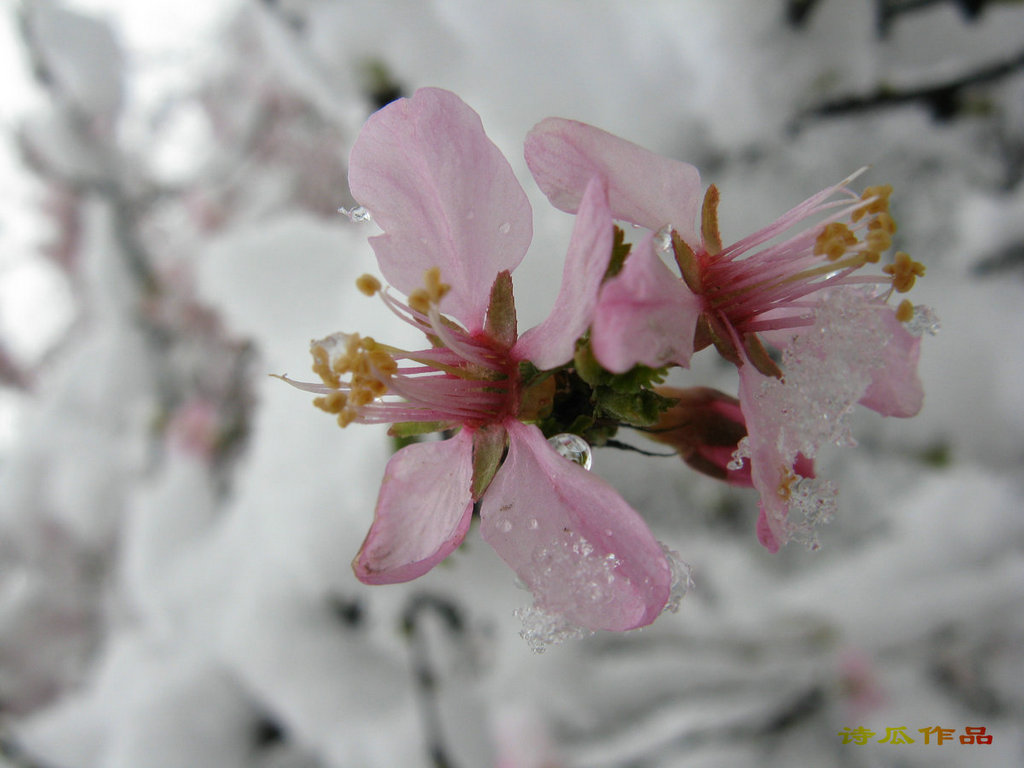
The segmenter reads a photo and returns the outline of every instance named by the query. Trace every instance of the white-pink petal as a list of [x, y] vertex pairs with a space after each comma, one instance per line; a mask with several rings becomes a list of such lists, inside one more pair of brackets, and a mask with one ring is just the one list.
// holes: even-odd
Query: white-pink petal
[[746, 363], [739, 367], [739, 399], [748, 433], [746, 441], [748, 455], [746, 461], [750, 463], [751, 479], [760, 496], [759, 515], [756, 528], [758, 540], [771, 552], [777, 552], [780, 546], [788, 541], [792, 532], [788, 517], [789, 503], [779, 491], [785, 473], [791, 471], [795, 457], [785, 456], [779, 446], [780, 434], [784, 427], [786, 414], [774, 412], [770, 407], [765, 407], [759, 395], [766, 377], [757, 371], [752, 364]]
[[576, 341], [588, 328], [593, 317], [602, 280], [610, 260], [614, 234], [614, 226], [608, 205], [606, 186], [600, 177], [595, 176], [590, 181], [580, 204], [565, 262], [560, 290], [553, 310], [542, 323], [524, 333], [516, 344], [512, 354], [518, 359], [529, 360], [542, 370], [558, 367], [572, 359]]
[[472, 434], [464, 429], [448, 440], [412, 444], [394, 454], [387, 465], [378, 500], [374, 521], [353, 564], [356, 577], [367, 584], [383, 584], [409, 581], [422, 575], [450, 554], [462, 541], [471, 523], [473, 506], [471, 495], [472, 471]]
[[614, 217], [655, 230], [670, 224], [689, 244], [697, 243], [696, 224], [702, 201], [699, 171], [692, 165], [661, 156], [630, 142], [587, 124], [559, 118], [548, 118], [533, 128], [526, 140], [525, 151], [526, 161], [538, 185], [556, 207], [567, 212], [576, 213], [587, 184], [595, 174], [607, 179], [610, 206]]
[[355, 141], [350, 157], [349, 182], [353, 197], [370, 212], [385, 234], [370, 239], [386, 281], [406, 294], [422, 286], [425, 270], [439, 266], [442, 280], [452, 288], [441, 304], [442, 310], [460, 320], [470, 332], [481, 330], [494, 278], [501, 270], [512, 270], [521, 262], [532, 238], [532, 213], [528, 200], [506, 159], [486, 135], [478, 115], [455, 95], [442, 89], [419, 89], [411, 98], [399, 99], [371, 116]]
[[509, 453], [487, 492], [481, 507], [481, 534], [532, 591], [538, 607], [584, 628], [623, 631], [649, 624], [661, 613], [670, 595], [672, 576], [666, 556], [641, 517], [603, 480], [555, 452], [537, 427], [511, 421], [507, 426], [510, 436]]
[[623, 373], [639, 363], [654, 368], [675, 364], [686, 367], [692, 355], [696, 325], [702, 310], [702, 302], [660, 259], [653, 249], [653, 236], [649, 235], [633, 248], [621, 272], [602, 287], [594, 318], [591, 338], [594, 354], [603, 367], [614, 373]]
[[923, 387], [917, 373], [921, 339], [908, 332], [904, 324], [897, 320], [894, 312], [887, 306], [883, 305], [878, 310], [882, 315], [882, 324], [891, 334], [882, 354], [881, 366], [873, 368], [871, 382], [859, 403], [885, 416], [912, 417], [920, 411], [924, 397]]

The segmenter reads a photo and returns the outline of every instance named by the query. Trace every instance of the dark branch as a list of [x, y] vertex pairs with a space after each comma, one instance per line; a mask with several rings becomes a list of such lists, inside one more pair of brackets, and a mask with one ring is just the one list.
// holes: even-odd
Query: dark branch
[[413, 674], [424, 727], [428, 751], [434, 768], [456, 768], [446, 747], [437, 699], [437, 673], [431, 662], [427, 641], [420, 624], [425, 613], [434, 613], [442, 620], [447, 630], [454, 635], [462, 635], [465, 631], [465, 622], [458, 606], [443, 597], [426, 593], [418, 593], [411, 597], [402, 615], [402, 628], [409, 640], [413, 666]]
[[881, 86], [873, 93], [861, 96], [847, 96], [824, 102], [806, 112], [806, 117], [828, 118], [873, 111], [911, 104], [920, 104], [928, 108], [934, 119], [942, 121], [951, 119], [960, 111], [964, 100], [964, 92], [976, 86], [996, 81], [1024, 68], [1024, 50], [1007, 60], [986, 66], [949, 81], [916, 88], [901, 89]]

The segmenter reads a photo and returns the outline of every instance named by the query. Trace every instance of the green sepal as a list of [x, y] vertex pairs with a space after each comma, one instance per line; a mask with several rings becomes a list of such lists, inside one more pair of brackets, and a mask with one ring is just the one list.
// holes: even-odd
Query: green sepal
[[743, 343], [747, 358], [759, 372], [765, 375], [779, 379], [783, 379], [783, 374], [777, 363], [773, 359], [757, 335], [753, 333], [748, 333], [743, 336]]
[[438, 432], [447, 428], [451, 424], [448, 422], [401, 422], [392, 424], [389, 428], [387, 434], [391, 436], [400, 438], [413, 437], [434, 432]]
[[505, 429], [497, 425], [489, 425], [476, 430], [473, 435], [473, 472], [471, 488], [472, 497], [473, 501], [479, 501], [490, 484], [500, 465], [505, 451], [507, 436]]
[[605, 383], [611, 374], [600, 366], [593, 352], [588, 335], [578, 340], [575, 347], [573, 366], [576, 373], [582, 380], [593, 387]]
[[[713, 314], [704, 311], [698, 320], [697, 337], [705, 335], [709, 338], [721, 356], [738, 367], [742, 365], [743, 361], [734, 343], [727, 327]], [[697, 341], [695, 336], [695, 349]]]
[[617, 392], [610, 388], [600, 387], [595, 392], [595, 403], [600, 414], [634, 426], [650, 426], [657, 423], [661, 414], [669, 409], [676, 403], [675, 399], [662, 396], [652, 390], [646, 389], [630, 393]]
[[673, 230], [671, 235], [672, 239], [674, 257], [683, 279], [692, 292], [698, 294], [702, 293], [702, 284], [700, 268], [695, 254], [688, 244]]
[[617, 275], [623, 267], [631, 249], [631, 244], [625, 242], [625, 232], [619, 227], [615, 225], [612, 250], [610, 260], [604, 276], [603, 281], [607, 280]]
[[621, 374], [614, 374], [601, 367], [595, 357], [588, 337], [584, 337], [577, 344], [574, 357], [574, 368], [580, 378], [592, 387], [605, 386], [619, 393], [633, 393], [663, 382], [667, 374], [667, 368], [654, 368], [638, 365]]
[[421, 435], [442, 431], [448, 429], [452, 426], [449, 422], [403, 422], [392, 424], [389, 428], [387, 434], [391, 437], [392, 452], [397, 452], [403, 448], [419, 441]]
[[491, 288], [489, 303], [486, 315], [484, 329], [490, 337], [507, 347], [514, 345], [518, 337], [517, 332], [517, 321], [514, 300], [512, 279], [509, 269], [499, 272]]
[[717, 255], [722, 249], [722, 244], [718, 224], [717, 210], [719, 201], [719, 193], [716, 186], [712, 183], [706, 192], [701, 211], [701, 232], [704, 249], [711, 256]]

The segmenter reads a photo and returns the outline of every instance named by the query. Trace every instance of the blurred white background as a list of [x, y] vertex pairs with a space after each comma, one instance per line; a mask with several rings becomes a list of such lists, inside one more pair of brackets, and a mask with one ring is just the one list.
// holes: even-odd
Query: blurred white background
[[[40, 768], [627, 768], [795, 766], [1018, 766], [1024, 763], [1024, 488], [1024, 4], [1008, 0], [393, 0], [221, 0], [204, 3], [25, 0], [4, 5], [0, 28], [3, 85], [0, 208], [0, 765]], [[428, 85], [452, 89], [480, 113], [489, 136], [505, 151], [534, 205], [536, 238], [516, 280], [521, 328], [543, 319], [554, 299], [572, 219], [548, 206], [527, 173], [521, 143], [532, 125], [551, 114], [586, 121], [696, 166], [721, 190], [722, 233], [735, 240], [865, 164], [867, 184], [893, 183], [897, 244], [929, 267], [912, 298], [937, 310], [943, 330], [923, 343], [924, 412], [911, 421], [856, 415], [858, 446], [829, 452], [818, 465], [841, 488], [839, 516], [821, 531], [822, 550], [766, 553], [755, 541], [756, 496], [696, 475], [677, 460], [599, 450], [594, 465], [694, 569], [695, 586], [678, 611], [637, 632], [575, 640], [532, 654], [513, 611], [531, 600], [474, 530], [449, 562], [408, 586], [364, 587], [348, 567], [369, 525], [389, 443], [381, 429], [354, 426], [344, 431], [268, 372], [306, 376], [308, 339], [344, 329], [389, 339], [403, 332], [380, 306], [352, 290], [355, 276], [376, 269], [366, 238], [374, 228], [345, 219], [347, 152], [364, 119], [386, 101]], [[734, 373], [706, 352], [674, 381], [735, 389]], [[866, 745], [843, 744], [838, 732], [862, 726], [877, 733]], [[926, 745], [919, 728], [956, 728], [952, 742]], [[991, 745], [960, 744], [966, 726], [987, 728]], [[915, 744], [877, 743], [889, 727], [905, 727]]]

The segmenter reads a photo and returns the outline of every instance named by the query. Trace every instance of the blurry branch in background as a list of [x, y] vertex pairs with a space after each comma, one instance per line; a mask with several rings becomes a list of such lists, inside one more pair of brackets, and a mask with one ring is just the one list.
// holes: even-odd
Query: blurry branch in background
[[26, 753], [6, 731], [6, 729], [0, 728], [0, 757], [3, 761], [4, 768], [55, 768], [38, 761]]
[[[65, 197], [72, 210], [58, 220], [58, 239], [66, 243], [57, 260], [77, 291], [80, 310], [101, 297], [87, 295], [77, 271], [82, 262], [75, 250], [83, 246], [80, 230], [85, 200], [102, 200], [109, 212], [116, 252], [134, 283], [128, 312], [149, 343], [160, 412], [154, 424], [160, 434], [171, 425], [173, 414], [192, 403], [210, 403], [217, 411], [208, 455], [215, 466], [236, 455], [247, 434], [253, 399], [250, 370], [252, 351], [249, 345], [230, 339], [213, 311], [197, 302], [190, 285], [174, 274], [174, 267], [159, 267], [174, 260], [158, 253], [163, 243], [152, 238], [151, 220], [162, 206], [182, 205], [188, 190], [167, 187], [145, 175], [147, 170], [119, 145], [116, 127], [120, 115], [123, 59], [117, 38], [106, 24], [64, 9], [46, 0], [22, 3], [17, 17], [25, 49], [38, 85], [50, 97], [59, 139], [49, 142], [29, 130], [21, 130], [18, 139], [24, 161], [37, 176]], [[52, 48], [66, 33], [70, 45], [84, 45], [99, 86], [73, 77], [68, 68], [79, 62]], [[192, 370], [181, 371], [183, 359], [192, 363]]]
[[848, 115], [913, 104], [924, 106], [934, 119], [941, 121], [949, 120], [963, 113], [968, 101], [969, 91], [977, 86], [992, 83], [1024, 69], [1024, 50], [1004, 60], [975, 70], [945, 81], [912, 88], [897, 88], [881, 84], [872, 94], [840, 97], [825, 101], [807, 110], [805, 117], [822, 118], [842, 117]]
[[[316, 83], [314, 88], [327, 94], [327, 101], [334, 102], [338, 95], [332, 84], [338, 79], [323, 68], [312, 53], [307, 50], [308, 44], [304, 37], [308, 31], [309, 23], [306, 16], [286, 7], [278, 0], [256, 0], [256, 4], [266, 11], [266, 17], [277, 23], [290, 40], [292, 55], [308, 73], [310, 82]], [[352, 75], [361, 96], [368, 103], [370, 113], [405, 95], [405, 86], [396, 79], [385, 61], [370, 57], [355, 61]]]
[[6, 349], [2, 339], [0, 339], [0, 386], [4, 386], [22, 390], [26, 390], [30, 388], [31, 377], [22, 367], [11, 358]]
[[984, 256], [973, 265], [972, 272], [980, 277], [986, 277], [1012, 271], [1016, 272], [1018, 277], [1024, 277], [1024, 241], [1017, 241]]
[[[943, 5], [951, 5], [956, 7], [966, 19], [974, 20], [980, 17], [987, 6], [1020, 4], [1022, 0], [875, 0], [876, 30], [881, 37], [887, 35], [892, 24], [899, 16], [916, 11]], [[786, 20], [791, 26], [799, 28], [807, 24], [822, 0], [787, 0], [785, 8]]]
[[[1022, 703], [999, 688], [999, 670], [1019, 659], [1019, 635], [1007, 630], [994, 635], [983, 626], [941, 621], [923, 628], [907, 641], [869, 649], [847, 645], [843, 630], [823, 617], [801, 615], [752, 632], [732, 625], [695, 627], [686, 633], [629, 637], [595, 637], [581, 644], [580, 666], [595, 678], [598, 691], [602, 680], [621, 680], [624, 670], [647, 695], [642, 699], [630, 699], [626, 693], [614, 708], [598, 708], [594, 718], [555, 721], [572, 767], [666, 765], [666, 755], [694, 760], [700, 752], [711, 766], [717, 749], [728, 752], [746, 744], [754, 755], [767, 755], [786, 739], [815, 740], [822, 752], [833, 752], [836, 765], [843, 764], [843, 752], [835, 733], [850, 722], [851, 714], [872, 711], [885, 703], [894, 668], [915, 667], [935, 685], [934, 691], [952, 708], [990, 718], [1010, 716]], [[638, 655], [649, 663], [641, 672], [633, 664]]]
[[967, 19], [972, 21], [978, 19], [988, 6], [1020, 4], [1021, 0], [876, 0], [876, 26], [880, 36], [886, 36], [894, 20], [903, 14], [939, 5], [953, 5]]
[[423, 724], [426, 747], [434, 768], [457, 768], [446, 744], [438, 698], [439, 672], [431, 657], [430, 646], [424, 626], [424, 618], [431, 614], [440, 619], [444, 629], [451, 635], [458, 638], [465, 634], [466, 628], [461, 609], [452, 601], [442, 596], [426, 593], [415, 593], [409, 600], [402, 615], [402, 629], [409, 642], [415, 687]]
[[995, 185], [998, 191], [1006, 192], [1015, 189], [1024, 179], [1024, 137], [1021, 133], [1015, 115], [1007, 109], [1005, 102], [995, 97], [989, 98], [984, 89], [997, 87], [1000, 83], [1024, 72], [1024, 49], [1000, 61], [986, 65], [948, 79], [912, 87], [896, 87], [883, 83], [867, 94], [840, 96], [825, 100], [802, 111], [791, 121], [790, 130], [799, 131], [812, 121], [852, 118], [910, 106], [924, 108], [934, 121], [943, 122], [978, 116], [986, 118], [981, 126], [983, 147], [996, 156], [997, 178]]

